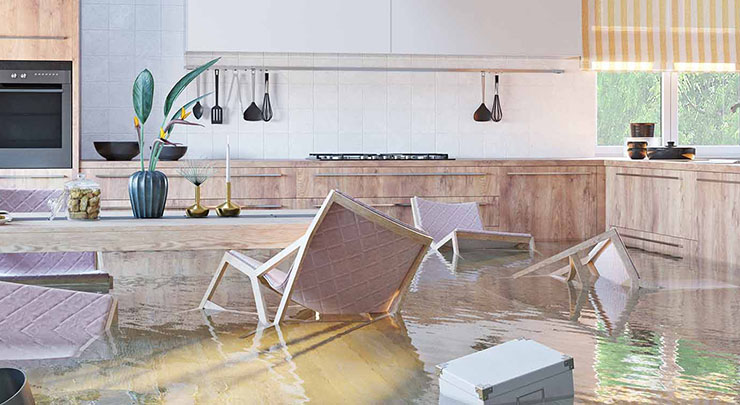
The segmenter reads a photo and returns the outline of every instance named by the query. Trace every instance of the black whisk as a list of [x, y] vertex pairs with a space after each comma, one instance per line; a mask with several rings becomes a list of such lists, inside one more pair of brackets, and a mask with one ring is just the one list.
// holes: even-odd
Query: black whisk
[[500, 122], [502, 119], [502, 112], [501, 105], [499, 97], [499, 76], [495, 74], [495, 79], [494, 92], [495, 92], [491, 115], [493, 122]]

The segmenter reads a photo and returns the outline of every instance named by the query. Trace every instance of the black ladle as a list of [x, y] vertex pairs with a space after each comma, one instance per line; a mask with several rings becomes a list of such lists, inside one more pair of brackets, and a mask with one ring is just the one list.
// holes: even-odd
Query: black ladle
[[244, 120], [249, 121], [263, 121], [262, 112], [255, 102], [256, 93], [255, 95], [256, 82], [255, 69], [252, 69], [251, 73], [252, 75], [252, 102], [244, 112], [243, 115]]
[[264, 82], [265, 89], [265, 93], [263, 101], [262, 110], [262, 119], [266, 122], [270, 121], [273, 117], [273, 113], [270, 100], [269, 91], [269, 73], [265, 70], [265, 84]]
[[500, 101], [499, 96], [499, 75], [495, 75], [495, 81], [494, 90], [495, 94], [492, 109], [492, 120], [495, 122], [500, 122], [502, 119], [502, 110]]
[[492, 114], [485, 104], [485, 72], [481, 72], [482, 94], [482, 102], [474, 114], [474, 120], [478, 122], [485, 122], [491, 120]]
[[[198, 100], [192, 109], [193, 116], [198, 120], [202, 117], [203, 113], [203, 107], [200, 101], [201, 100]], [[199, 97], [201, 96], [200, 87], [200, 82], [201, 78], [197, 76], [196, 80], [197, 96]]]

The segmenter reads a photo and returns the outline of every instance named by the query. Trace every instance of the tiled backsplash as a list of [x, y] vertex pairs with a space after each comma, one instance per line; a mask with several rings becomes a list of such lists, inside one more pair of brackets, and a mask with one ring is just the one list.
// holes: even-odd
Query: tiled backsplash
[[[577, 60], [537, 60], [430, 56], [291, 54], [184, 54], [182, 0], [148, 0], [147, 4], [128, 9], [131, 17], [119, 16], [114, 4], [93, 4], [88, 0], [83, 3], [82, 39], [83, 71], [83, 159], [99, 158], [92, 148], [92, 140], [133, 139], [130, 86], [137, 72], [147, 66], [154, 74], [156, 86], [155, 105], [147, 132], [152, 138], [161, 119], [161, 102], [170, 87], [184, 72], [183, 65], [204, 62], [215, 56], [223, 56], [222, 65], [257, 65], [407, 67], [464, 67], [563, 68], [566, 74], [506, 74], [501, 76], [500, 93], [504, 119], [500, 122], [476, 123], [471, 117], [481, 101], [480, 73], [438, 73], [303, 71], [270, 72], [270, 88], [274, 117], [270, 122], [247, 122], [242, 119], [242, 113], [252, 100], [250, 72], [239, 71], [241, 106], [235, 90], [229, 91], [234, 72], [221, 70], [220, 105], [224, 107], [224, 125], [210, 125], [209, 112], [215, 100], [207, 98], [202, 128], [177, 129], [171, 139], [189, 145], [188, 158], [224, 158], [226, 137], [230, 138], [233, 158], [305, 158], [310, 152], [442, 152], [456, 157], [489, 158], [585, 157], [594, 155], [596, 119], [595, 75], [580, 71]], [[201, 76], [200, 87], [201, 92], [213, 91], [213, 71]], [[263, 76], [257, 71], [257, 104], [261, 106], [264, 93]], [[487, 106], [491, 107], [493, 96], [493, 77], [488, 75], [486, 92]], [[196, 96], [198, 88], [194, 82], [181, 102]], [[85, 23], [97, 15], [106, 22]], [[118, 30], [126, 25], [136, 30]]]

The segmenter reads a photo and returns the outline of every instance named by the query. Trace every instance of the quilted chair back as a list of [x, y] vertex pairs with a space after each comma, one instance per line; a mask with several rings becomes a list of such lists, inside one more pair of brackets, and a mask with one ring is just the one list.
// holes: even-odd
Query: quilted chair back
[[[52, 253], [18, 253], [0, 254], [0, 276], [34, 276], [76, 274], [95, 271], [96, 267], [95, 254], [91, 252], [56, 252]], [[36, 212], [49, 212], [47, 200], [58, 197], [62, 192], [58, 190], [32, 190], [0, 189], [0, 209], [13, 213]]]
[[[408, 226], [371, 208], [337, 191], [332, 191], [327, 199], [330, 203], [324, 206], [307, 245], [304, 259], [301, 263], [291, 298], [300, 304], [322, 314], [352, 314], [388, 312], [394, 300], [408, 284], [415, 273], [421, 258], [431, 243], [431, 238]], [[332, 194], [337, 194], [337, 198], [331, 200]]]
[[432, 236], [435, 242], [439, 241], [456, 229], [475, 230], [482, 230], [484, 229], [479, 212], [478, 204], [474, 202], [468, 203], [442, 203], [414, 197], [412, 200], [412, 208], [415, 225]]

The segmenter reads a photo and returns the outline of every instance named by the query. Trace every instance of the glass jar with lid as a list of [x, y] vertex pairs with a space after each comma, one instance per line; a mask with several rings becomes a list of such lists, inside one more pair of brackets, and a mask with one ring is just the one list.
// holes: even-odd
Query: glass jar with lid
[[85, 174], [78, 174], [78, 178], [65, 184], [65, 194], [67, 197], [67, 218], [74, 220], [95, 220], [99, 218], [100, 212], [100, 202], [101, 193], [100, 186], [95, 182], [86, 178]]

